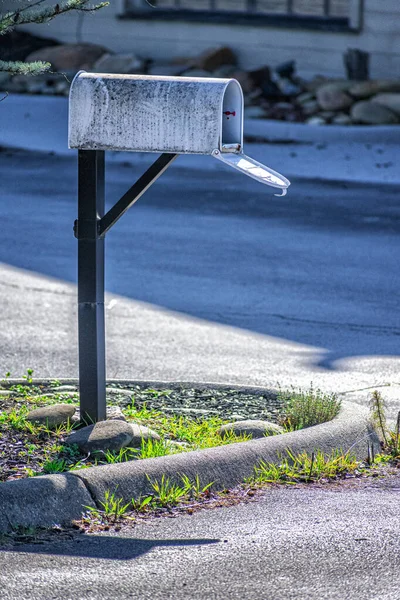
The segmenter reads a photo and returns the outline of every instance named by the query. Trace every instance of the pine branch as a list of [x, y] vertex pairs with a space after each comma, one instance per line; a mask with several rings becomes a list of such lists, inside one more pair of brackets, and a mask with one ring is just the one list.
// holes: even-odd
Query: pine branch
[[50, 6], [38, 6], [42, 4], [43, 0], [38, 0], [32, 6], [27, 5], [16, 11], [0, 15], [0, 36], [10, 31], [18, 25], [33, 23], [39, 24], [48, 22], [58, 16], [67, 12], [75, 10], [86, 12], [92, 12], [109, 5], [109, 2], [102, 2], [96, 5], [89, 5], [89, 0], [65, 0]]
[[47, 62], [40, 61], [30, 62], [25, 63], [20, 61], [0, 61], [0, 72], [7, 72], [13, 75], [39, 75], [44, 73], [51, 68], [51, 64]]

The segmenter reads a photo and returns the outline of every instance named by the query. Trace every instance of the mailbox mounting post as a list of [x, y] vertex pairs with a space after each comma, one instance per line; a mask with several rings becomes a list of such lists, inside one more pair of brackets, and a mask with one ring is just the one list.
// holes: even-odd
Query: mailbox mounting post
[[[284, 196], [290, 183], [284, 176], [243, 154], [243, 94], [240, 84], [234, 79], [175, 77], [89, 73], [81, 71], [75, 77], [71, 85], [69, 103], [69, 147], [78, 150], [78, 216], [74, 229], [78, 242], [78, 291], [80, 412], [82, 422], [96, 422], [106, 419], [106, 384], [104, 287], [105, 235], [116, 222], [145, 192], [180, 154], [192, 154], [209, 155], [255, 180], [278, 189]], [[159, 157], [153, 164], [107, 213], [105, 213], [105, 150], [159, 153]]]
[[105, 152], [97, 150], [78, 150], [78, 217], [74, 225], [74, 233], [78, 240], [78, 305], [80, 413], [82, 422], [91, 423], [106, 419], [106, 376], [104, 295], [105, 235], [117, 221], [149, 188], [177, 157], [177, 154], [162, 154], [105, 215]]

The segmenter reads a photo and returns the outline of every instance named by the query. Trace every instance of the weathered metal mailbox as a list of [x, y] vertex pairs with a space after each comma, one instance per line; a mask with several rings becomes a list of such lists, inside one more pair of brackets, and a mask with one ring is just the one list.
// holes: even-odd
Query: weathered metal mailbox
[[[243, 154], [243, 94], [239, 83], [233, 79], [163, 77], [139, 75], [121, 75], [78, 72], [71, 85], [69, 107], [69, 148], [78, 149], [78, 217], [74, 229], [78, 242], [79, 365], [81, 419], [94, 422], [104, 419], [106, 415], [105, 384], [104, 284], [104, 235], [128, 208], [133, 205], [179, 154], [208, 154], [260, 182], [279, 189], [284, 196], [290, 183], [285, 177]], [[160, 157], [105, 215], [104, 202], [104, 154], [105, 150], [161, 153]]]

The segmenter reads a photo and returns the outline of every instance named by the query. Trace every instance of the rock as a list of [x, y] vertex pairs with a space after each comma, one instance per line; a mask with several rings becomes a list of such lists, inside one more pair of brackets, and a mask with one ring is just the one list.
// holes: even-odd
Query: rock
[[259, 106], [249, 106], [244, 108], [244, 114], [245, 118], [255, 119], [266, 118], [266, 114], [263, 108]]
[[109, 420], [119, 420], [126, 421], [126, 418], [122, 411], [120, 407], [116, 406], [108, 406], [106, 409], [106, 419]]
[[398, 115], [400, 115], [400, 93], [383, 93], [375, 96], [371, 99], [371, 102], [376, 103], [385, 107], [391, 110]]
[[311, 101], [316, 101], [314, 92], [304, 92], [300, 94], [299, 94], [296, 99], [297, 103], [301, 105], [305, 104]]
[[104, 54], [93, 64], [92, 71], [99, 73], [130, 74], [139, 73], [143, 73], [144, 62], [134, 54], [109, 54]]
[[168, 64], [152, 62], [147, 69], [147, 74], [151, 75], [168, 76], [180, 76], [186, 69], [187, 71], [187, 66], [179, 64]]
[[183, 72], [181, 76], [188, 77], [210, 77], [210, 72], [200, 69], [193, 68]]
[[91, 69], [95, 63], [103, 55], [110, 52], [106, 48], [98, 45], [90, 44], [63, 44], [61, 45], [42, 48], [30, 54], [26, 58], [27, 63], [40, 60], [51, 63], [53, 70], [60, 71], [77, 71], [81, 69]]
[[377, 103], [369, 101], [360, 101], [353, 105], [350, 115], [352, 120], [357, 123], [375, 125], [394, 124], [399, 122], [398, 116], [390, 109]]
[[54, 386], [54, 393], [67, 392], [78, 392], [77, 386], [75, 385], [69, 385], [65, 384], [65, 385]]
[[350, 87], [348, 91], [354, 98], [359, 99], [365, 99], [380, 93], [385, 93], [389, 92], [400, 93], [400, 80], [371, 80], [357, 83]]
[[304, 102], [301, 106], [304, 115], [309, 116], [314, 114], [318, 112], [320, 107], [317, 101], [318, 100], [309, 100], [311, 101]]
[[0, 72], [0, 89], [2, 90], [6, 90], [8, 86], [7, 84], [8, 84], [11, 78], [11, 76], [6, 72]]
[[347, 81], [346, 82], [340, 81], [332, 82], [319, 87], [316, 93], [317, 100], [320, 106], [324, 110], [341, 110], [349, 108], [352, 104], [353, 100], [350, 95], [345, 91], [349, 89], [351, 82]]
[[306, 121], [307, 124], [315, 126], [326, 125], [326, 121], [323, 117], [319, 116], [313, 116], [309, 118]]
[[132, 438], [129, 445], [133, 447], [141, 447], [142, 440], [148, 440], [150, 439], [154, 441], [160, 441], [160, 436], [155, 432], [149, 428], [132, 422], [128, 424], [130, 426], [132, 434]]
[[[126, 418], [124, 414], [121, 409], [117, 406], [107, 406], [106, 409], [106, 420], [119, 420], [126, 421]], [[77, 408], [73, 417], [72, 418], [72, 422], [77, 423], [80, 421], [80, 412], [79, 408]]]
[[220, 428], [218, 432], [221, 437], [225, 437], [226, 434], [231, 432], [237, 435], [247, 435], [253, 438], [260, 438], [284, 433], [284, 429], [278, 425], [267, 421], [259, 420], [245, 420], [241, 421], [238, 421], [224, 425]]
[[231, 48], [223, 46], [220, 47], [208, 49], [201, 54], [197, 58], [192, 61], [192, 65], [198, 68], [211, 72], [224, 65], [237, 65], [237, 58]]
[[308, 81], [303, 81], [303, 87], [307, 90], [305, 91], [311, 92], [315, 94], [318, 89], [324, 85], [326, 85], [329, 81], [325, 76], [317, 75], [312, 80]]
[[122, 448], [130, 445], [131, 441], [133, 437], [133, 433], [131, 425], [121, 420], [106, 420], [82, 428], [68, 436], [64, 443], [67, 445], [71, 445], [75, 444], [79, 447], [80, 451], [85, 453], [98, 451], [100, 450], [104, 451], [109, 450], [114, 451], [118, 451]]
[[59, 45], [59, 42], [54, 39], [41, 37], [22, 31], [16, 31], [14, 30], [6, 34], [0, 36], [0, 51], [1, 59], [5, 61], [22, 61], [33, 52], [45, 47], [47, 47]]
[[229, 77], [237, 80], [241, 86], [245, 95], [250, 93], [254, 91], [255, 87], [253, 81], [247, 72], [242, 70], [234, 69], [229, 76]]
[[55, 405], [51, 405], [36, 409], [30, 412], [26, 417], [27, 421], [40, 425], [45, 425], [49, 428], [53, 428], [66, 423], [71, 420], [75, 412], [75, 406], [67, 404], [57, 404]]
[[260, 87], [266, 82], [271, 80], [271, 69], [267, 66], [263, 66], [263, 67], [253, 70], [247, 72], [247, 73], [251, 80], [254, 87]]
[[340, 125], [348, 125], [352, 124], [352, 120], [350, 116], [344, 113], [340, 113], [333, 117], [332, 122], [333, 124]]
[[[212, 76], [218, 78], [232, 78], [234, 73], [239, 71], [235, 65], [221, 65], [223, 66], [219, 67], [213, 71]], [[243, 74], [244, 72], [247, 76], [247, 73], [243, 71]]]
[[277, 84], [281, 92], [286, 96], [297, 96], [301, 92], [301, 88], [295, 83], [289, 79], [282, 78], [278, 80]]

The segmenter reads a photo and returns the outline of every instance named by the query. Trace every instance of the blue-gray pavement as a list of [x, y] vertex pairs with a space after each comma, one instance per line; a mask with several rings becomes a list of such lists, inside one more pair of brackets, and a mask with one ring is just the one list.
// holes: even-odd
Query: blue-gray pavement
[[[143, 198], [118, 223], [106, 238], [106, 306], [108, 378], [211, 381], [274, 387], [278, 384], [308, 387], [312, 381], [324, 389], [346, 393], [346, 397], [366, 404], [372, 386], [392, 385], [383, 389], [389, 400], [390, 417], [396, 417], [398, 406], [399, 272], [399, 186], [295, 182], [285, 199], [275, 198], [269, 189], [233, 172], [193, 172], [179, 166], [178, 160]], [[23, 153], [2, 154], [0, 211], [3, 226], [0, 247], [2, 303], [0, 349], [2, 370], [19, 377], [30, 366], [38, 377], [77, 377], [76, 284], [76, 241], [71, 230], [76, 214], [76, 159]], [[141, 168], [112, 164], [107, 166], [108, 202], [115, 201], [131, 184]]]
[[[400, 126], [319, 126], [254, 119], [246, 119], [244, 125], [245, 138], [254, 139], [256, 143], [245, 143], [244, 149], [247, 154], [290, 177], [320, 180], [346, 181], [363, 183], [400, 183]], [[10, 94], [1, 104], [0, 117], [0, 146], [19, 148], [30, 150], [52, 152], [66, 156], [74, 154], [67, 148], [68, 128], [68, 99], [59, 97], [19, 95]], [[222, 170], [221, 163], [207, 156], [179, 156], [179, 163], [192, 170]], [[109, 159], [115, 162], [130, 162], [140, 165], [148, 165], [155, 159], [153, 154], [120, 153], [110, 152]]]
[[[359, 140], [347, 175], [337, 153], [335, 181], [313, 182], [312, 171], [324, 178], [328, 174], [324, 143], [288, 145], [283, 155], [278, 144], [259, 147], [270, 156], [257, 156], [257, 144], [244, 149], [286, 174], [296, 174], [282, 168], [281, 159], [302, 168], [285, 199], [274, 198], [255, 182], [220, 168], [211, 158], [180, 157], [154, 188], [119, 222], [107, 241], [107, 360], [109, 376], [141, 379], [215, 381], [268, 387], [311, 384], [342, 393], [342, 397], [366, 406], [371, 389], [378, 387], [389, 400], [389, 416], [396, 416], [399, 405], [398, 347], [399, 331], [399, 185], [389, 166], [373, 167], [366, 155], [390, 163], [397, 151], [393, 143], [366, 148], [363, 156]], [[311, 600], [395, 600], [399, 598], [398, 477], [383, 482], [316, 489], [273, 489], [257, 503], [145, 523], [126, 531], [44, 546], [25, 546], [0, 554], [2, 597], [7, 599], [130, 598], [267, 598]], [[6, 151], [0, 155], [1, 194], [0, 284], [1, 302], [0, 369], [19, 375], [32, 366], [38, 376], [77, 377], [76, 287], [76, 244], [71, 227], [76, 215], [76, 162], [74, 158]], [[120, 197], [150, 158], [111, 157], [107, 168], [109, 200]], [[3, 112], [1, 143], [7, 147], [11, 129]], [[39, 119], [36, 138], [49, 142]], [[26, 141], [32, 129], [29, 123], [20, 137]], [[301, 149], [304, 162], [288, 155]], [[60, 143], [59, 131], [54, 123], [55, 139]], [[22, 144], [16, 132], [14, 147]]]
[[100, 598], [107, 600], [198, 600], [344, 600], [398, 600], [400, 584], [400, 514], [398, 508], [400, 481], [399, 476], [379, 481], [351, 482], [306, 488], [290, 486], [269, 489], [261, 499], [245, 504], [138, 523], [119, 532], [111, 531], [54, 542], [20, 545], [0, 552], [0, 583], [4, 600], [96, 600]]

